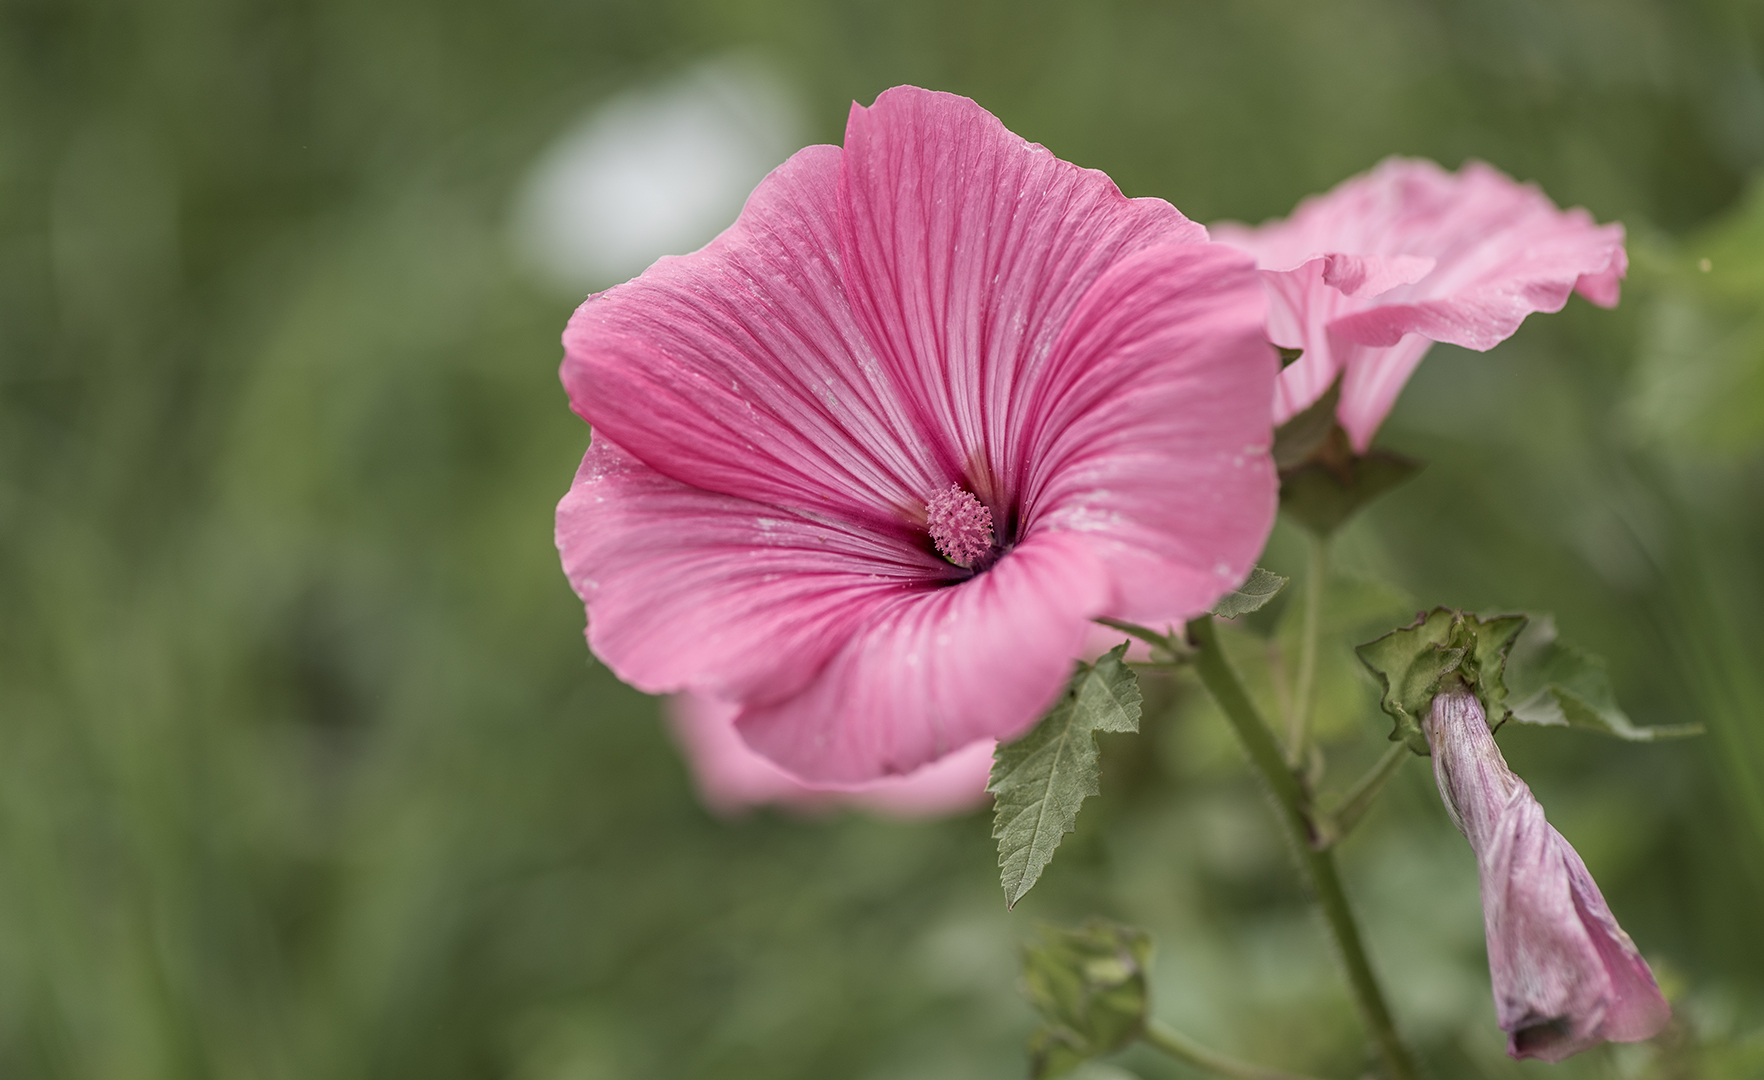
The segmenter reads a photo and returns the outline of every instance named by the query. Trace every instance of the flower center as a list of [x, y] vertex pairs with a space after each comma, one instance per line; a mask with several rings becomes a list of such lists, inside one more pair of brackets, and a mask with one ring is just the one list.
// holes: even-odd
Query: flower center
[[927, 503], [928, 530], [938, 552], [952, 564], [969, 570], [991, 551], [993, 543], [993, 521], [991, 512], [971, 493], [953, 484], [949, 488], [931, 497]]

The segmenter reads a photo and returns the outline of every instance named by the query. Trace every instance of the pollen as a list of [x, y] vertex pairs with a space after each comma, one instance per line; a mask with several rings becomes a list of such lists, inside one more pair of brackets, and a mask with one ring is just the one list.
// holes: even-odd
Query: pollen
[[950, 562], [969, 570], [991, 552], [993, 541], [993, 521], [991, 511], [971, 493], [952, 483], [949, 488], [931, 497], [927, 503], [927, 527], [937, 551]]

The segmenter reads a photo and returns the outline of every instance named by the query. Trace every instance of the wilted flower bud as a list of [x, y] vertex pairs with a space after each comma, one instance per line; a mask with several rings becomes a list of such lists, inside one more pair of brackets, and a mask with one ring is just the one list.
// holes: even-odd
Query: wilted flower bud
[[1482, 703], [1461, 684], [1435, 696], [1425, 726], [1439, 789], [1455, 824], [1470, 842], [1478, 862], [1490, 970], [1499, 1026], [1509, 1034], [1508, 1051], [1511, 1057], [1558, 1061], [1603, 1041], [1635, 1042], [1659, 1033], [1671, 1014], [1645, 961], [1609, 911], [1585, 865], [1567, 841], [1549, 824], [1527, 785], [1509, 770], [1487, 725]]

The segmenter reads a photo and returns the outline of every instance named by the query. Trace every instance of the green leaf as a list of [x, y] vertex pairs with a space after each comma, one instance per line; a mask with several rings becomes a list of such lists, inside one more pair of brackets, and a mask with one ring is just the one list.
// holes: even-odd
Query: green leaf
[[1283, 369], [1298, 361], [1303, 356], [1303, 350], [1299, 348], [1291, 348], [1275, 346], [1281, 360], [1281, 364]]
[[1390, 739], [1405, 742], [1416, 754], [1430, 754], [1422, 724], [1442, 683], [1453, 676], [1472, 686], [1482, 700], [1492, 728], [1505, 718], [1507, 692], [1503, 678], [1506, 659], [1514, 640], [1527, 621], [1524, 615], [1511, 615], [1486, 618], [1441, 607], [1422, 614], [1413, 625], [1396, 630], [1356, 649], [1356, 654], [1377, 679], [1382, 691], [1381, 707], [1396, 722]]
[[1269, 602], [1290, 580], [1258, 566], [1252, 570], [1247, 580], [1236, 589], [1222, 597], [1211, 609], [1212, 614], [1228, 618], [1232, 618], [1258, 610]]
[[1136, 676], [1124, 661], [1126, 642], [1101, 657], [1094, 666], [1081, 662], [1065, 694], [1054, 708], [1023, 738], [997, 747], [988, 790], [995, 795], [994, 837], [999, 840], [999, 864], [1008, 906], [1013, 906], [1037, 881], [1065, 834], [1074, 830], [1077, 812], [1085, 797], [1099, 793], [1099, 756], [1092, 732], [1138, 732], [1142, 699]]
[[[1320, 536], [1329, 536], [1368, 503], [1412, 477], [1420, 468], [1419, 462], [1390, 452], [1374, 449], [1364, 456], [1355, 456], [1350, 453], [1331, 455], [1332, 460], [1316, 460], [1281, 472], [1280, 504], [1282, 510], [1294, 521]], [[1345, 448], [1345, 435], [1335, 428], [1325, 446], [1338, 442]]]
[[1640, 728], [1617, 706], [1603, 658], [1557, 640], [1556, 628], [1550, 616], [1536, 617], [1515, 644], [1509, 665], [1515, 703], [1510, 706], [1510, 717], [1522, 723], [1580, 728], [1628, 740], [1644, 742], [1702, 734], [1703, 726], [1697, 723]]
[[1483, 701], [1485, 716], [1489, 718], [1492, 726], [1497, 726], [1509, 716], [1505, 675], [1509, 653], [1516, 639], [1529, 622], [1526, 615], [1491, 616], [1484, 620], [1472, 615], [1466, 615], [1464, 624], [1471, 634], [1472, 642], [1465, 663], [1466, 677]]
[[1025, 993], [1044, 1021], [1030, 1037], [1031, 1075], [1036, 1080], [1050, 1080], [1071, 1073], [1087, 1059], [1118, 1051], [1137, 1039], [1144, 1028], [1148, 1006], [1147, 974], [1152, 948], [1149, 936], [1142, 930], [1100, 919], [1090, 919], [1074, 931], [1048, 926], [1038, 927], [1038, 939], [1026, 945], [1023, 952], [1023, 984]]

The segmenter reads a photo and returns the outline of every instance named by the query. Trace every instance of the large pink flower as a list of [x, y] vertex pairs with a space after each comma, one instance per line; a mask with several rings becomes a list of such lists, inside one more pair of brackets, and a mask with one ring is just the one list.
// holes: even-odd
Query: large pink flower
[[809, 146], [766, 178], [731, 229], [696, 254], [661, 260], [638, 279], [588, 299], [567, 326], [562, 376], [574, 409], [594, 426], [593, 442], [558, 513], [557, 540], [570, 581], [588, 608], [590, 646], [621, 677], [650, 693], [686, 690], [741, 704], [737, 725], [747, 743], [800, 778], [851, 783], [907, 771], [982, 738], [1011, 738], [1029, 727], [1059, 693], [1097, 615], [1161, 624], [1197, 614], [1245, 576], [1270, 527], [1276, 502], [1268, 410], [1277, 364], [1263, 337], [1265, 302], [1251, 263], [1159, 199], [1125, 199], [1104, 175], [1075, 167], [1015, 136], [969, 99], [902, 87], [851, 111], [844, 147]]
[[1301, 358], [1281, 373], [1275, 400], [1276, 423], [1283, 422], [1321, 398], [1340, 374], [1343, 380], [1337, 415], [1357, 451], [1364, 452], [1407, 380], [1433, 342], [1447, 342], [1484, 352], [1513, 333], [1528, 313], [1560, 311], [1573, 290], [1600, 306], [1615, 306], [1627, 264], [1622, 224], [1598, 225], [1584, 209], [1561, 211], [1540, 191], [1480, 162], [1469, 162], [1455, 175], [1428, 161], [1394, 158], [1322, 195], [1305, 199], [1290, 217], [1253, 228], [1229, 222], [1213, 226], [1213, 238], [1254, 254], [1270, 296], [1268, 335], [1276, 345], [1304, 350]]
[[932, 818], [968, 811], [990, 800], [987, 792], [994, 747], [992, 740], [980, 740], [905, 775], [889, 776], [857, 785], [815, 785], [799, 780], [747, 746], [734, 727], [737, 705], [683, 693], [668, 702], [669, 723], [688, 763], [702, 801], [717, 814], [734, 815], [758, 805], [774, 804], [793, 810], [812, 813], [847, 807], [884, 817], [908, 819]]

